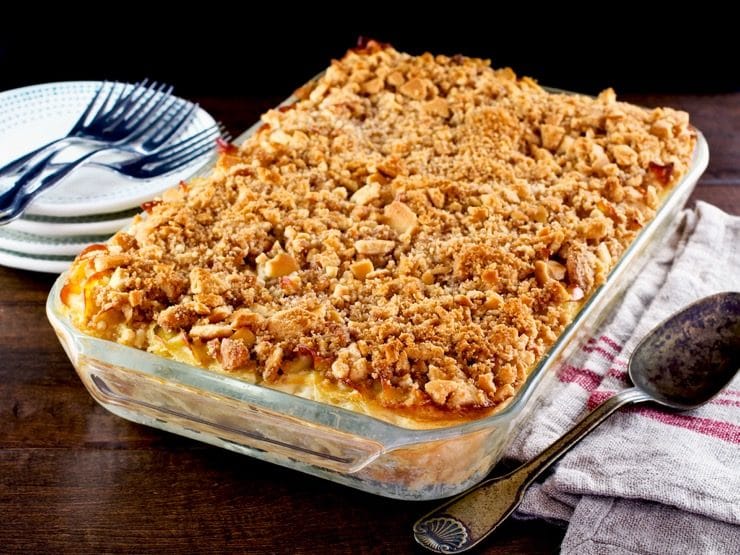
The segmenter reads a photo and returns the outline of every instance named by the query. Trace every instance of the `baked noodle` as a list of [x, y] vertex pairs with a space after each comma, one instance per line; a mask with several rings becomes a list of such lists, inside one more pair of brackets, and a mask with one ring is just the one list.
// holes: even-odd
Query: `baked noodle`
[[260, 129], [238, 148], [223, 144], [217, 165], [209, 176], [181, 184], [150, 203], [127, 231], [117, 233], [107, 244], [90, 246], [75, 260], [61, 295], [76, 326], [89, 334], [412, 427], [439, 426], [486, 416], [508, 401], [654, 213], [662, 198], [687, 170], [696, 141], [686, 113], [666, 108], [646, 109], [617, 101], [611, 88], [594, 97], [547, 92], [527, 77], [519, 78], [509, 69], [492, 70], [488, 61], [460, 56], [407, 55], [373, 41], [333, 62], [321, 77], [296, 92], [297, 102], [265, 113]]

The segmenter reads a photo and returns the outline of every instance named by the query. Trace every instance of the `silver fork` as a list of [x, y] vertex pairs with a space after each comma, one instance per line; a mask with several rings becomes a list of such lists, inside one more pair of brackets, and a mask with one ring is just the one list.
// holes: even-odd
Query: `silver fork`
[[111, 121], [111, 126], [124, 134], [125, 138], [113, 143], [101, 142], [92, 150], [64, 165], [52, 174], [45, 176], [42, 181], [38, 179], [58, 152], [54, 150], [39, 160], [20, 175], [13, 185], [0, 194], [0, 206], [10, 206], [16, 197], [26, 191], [30, 192], [34, 183], [44, 183], [46, 188], [60, 181], [70, 173], [93, 157], [111, 150], [132, 152], [138, 154], [147, 154], [155, 151], [163, 146], [192, 118], [198, 106], [171, 96], [171, 87], [165, 92], [162, 86], [139, 96], [132, 108], [127, 107]]
[[203, 130], [180, 142], [163, 148], [151, 154], [127, 160], [106, 163], [95, 162], [90, 165], [111, 169], [126, 177], [133, 179], [148, 179], [165, 175], [181, 169], [214, 149], [218, 138], [228, 142], [232, 136], [224, 133], [221, 125], [216, 125]]
[[42, 155], [46, 157], [51, 152], [58, 152], [73, 144], [91, 144], [96, 145], [104, 142], [118, 144], [127, 140], [135, 129], [131, 124], [144, 97], [158, 93], [170, 96], [173, 87], [160, 85], [156, 82], [150, 83], [146, 79], [136, 83], [129, 88], [118, 83], [103, 82], [91, 99], [76, 122], [64, 137], [54, 140], [12, 161], [0, 168], [0, 176], [20, 173], [27, 169], [30, 163]]
[[[150, 154], [137, 156], [131, 159], [112, 163], [96, 163], [95, 165], [109, 168], [129, 177], [137, 179], [145, 179], [165, 175], [183, 168], [215, 148], [216, 144], [215, 139], [221, 135], [220, 126], [212, 126], [170, 146], [166, 146]], [[57, 182], [55, 175], [63, 171], [66, 176], [67, 164], [51, 165], [61, 168], [24, 190], [14, 198], [10, 205], [0, 210], [0, 225], [8, 223], [21, 215], [30, 202], [47, 189]]]

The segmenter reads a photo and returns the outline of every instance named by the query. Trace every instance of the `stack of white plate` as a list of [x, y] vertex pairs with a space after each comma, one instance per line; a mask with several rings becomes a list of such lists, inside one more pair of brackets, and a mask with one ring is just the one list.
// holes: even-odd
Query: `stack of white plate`
[[0, 228], [0, 265], [36, 271], [58, 273], [65, 270], [76, 255], [90, 243], [103, 242], [112, 234], [127, 225], [138, 210], [134, 209], [117, 213], [78, 217], [25, 216]]
[[[20, 219], [0, 227], [0, 265], [36, 271], [56, 273], [64, 271], [77, 254], [90, 243], [105, 241], [109, 236], [129, 223], [141, 204], [182, 180], [187, 179], [207, 162], [210, 155], [205, 155], [176, 173], [148, 180], [136, 180], [122, 176], [111, 170], [97, 166], [82, 167], [57, 186], [45, 192], [33, 201]], [[99, 81], [55, 83], [33, 86], [0, 93], [0, 167], [23, 154], [66, 134], [76, 121], [99, 87]], [[180, 140], [215, 124], [213, 117], [200, 109], [195, 117], [176, 139]]]

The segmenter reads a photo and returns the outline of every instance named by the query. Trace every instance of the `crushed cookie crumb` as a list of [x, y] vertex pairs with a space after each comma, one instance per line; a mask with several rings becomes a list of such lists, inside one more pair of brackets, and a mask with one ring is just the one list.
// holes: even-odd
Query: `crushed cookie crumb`
[[261, 128], [240, 147], [225, 150], [210, 177], [194, 179], [145, 207], [148, 214], [105, 245], [88, 249], [74, 262], [67, 297], [84, 297], [73, 314], [74, 323], [91, 334], [152, 350], [149, 336], [177, 333], [201, 345], [203, 365], [233, 372], [253, 372], [267, 383], [279, 384], [290, 373], [306, 367], [331, 383], [341, 383], [388, 408], [430, 407], [442, 416], [465, 410], [481, 415], [512, 397], [573, 316], [573, 304], [589, 297], [654, 212], [665, 194], [687, 170], [696, 140], [685, 113], [665, 108], [648, 110], [617, 101], [610, 89], [597, 98], [546, 92], [530, 79], [517, 79], [512, 70], [492, 70], [487, 61], [459, 56], [412, 56], [372, 43], [339, 59], [287, 109], [267, 111]]

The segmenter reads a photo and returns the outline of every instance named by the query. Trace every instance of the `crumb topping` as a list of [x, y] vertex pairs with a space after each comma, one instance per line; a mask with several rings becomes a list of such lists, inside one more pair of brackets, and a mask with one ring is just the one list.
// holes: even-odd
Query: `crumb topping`
[[530, 371], [654, 213], [663, 194], [686, 172], [696, 142], [686, 113], [665, 108], [648, 110], [618, 101], [610, 88], [595, 98], [546, 92], [529, 78], [517, 78], [510, 69], [493, 70], [487, 61], [459, 56], [411, 56], [372, 42], [332, 63], [322, 77], [297, 92], [298, 102], [265, 113], [262, 127], [238, 149], [224, 149], [212, 174], [166, 192], [128, 231], [79, 255], [64, 293], [77, 325], [93, 334], [147, 350], [179, 336], [193, 351], [196, 364], [235, 372], [256, 372], [264, 382], [278, 383], [296, 372], [317, 372], [328, 382], [345, 384], [386, 408], [424, 410], [439, 414], [485, 412], [513, 396]]

